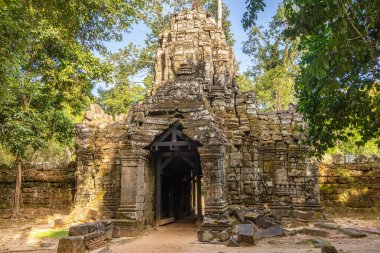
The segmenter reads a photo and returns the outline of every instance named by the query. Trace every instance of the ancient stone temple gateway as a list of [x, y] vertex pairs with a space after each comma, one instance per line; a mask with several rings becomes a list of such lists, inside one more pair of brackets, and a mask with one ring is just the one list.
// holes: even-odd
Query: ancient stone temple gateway
[[161, 33], [156, 59], [154, 87], [150, 95], [126, 116], [119, 116], [114, 120], [94, 104], [77, 130], [77, 177], [74, 215], [99, 219], [109, 218], [118, 220], [125, 232], [137, 230], [146, 225], [161, 225], [194, 213], [198, 215], [201, 222], [200, 233], [209, 230], [221, 231], [231, 225], [231, 210], [235, 207], [257, 207], [268, 206], [280, 216], [292, 216], [295, 210], [318, 210], [320, 206], [317, 179], [318, 173], [316, 164], [306, 156], [309, 148], [300, 144], [302, 136], [298, 130], [303, 127], [302, 117], [291, 107], [288, 111], [269, 113], [258, 113], [254, 94], [250, 92], [240, 92], [236, 83], [236, 69], [233, 49], [226, 44], [225, 35], [208, 13], [197, 8], [172, 16], [169, 28]]

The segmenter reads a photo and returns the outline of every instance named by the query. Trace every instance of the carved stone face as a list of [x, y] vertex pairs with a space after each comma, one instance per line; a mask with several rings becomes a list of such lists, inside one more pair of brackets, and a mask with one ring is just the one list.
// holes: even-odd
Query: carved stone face
[[179, 47], [175, 47], [175, 50], [173, 60], [173, 66], [174, 74], [177, 75], [192, 75], [196, 73], [197, 72], [197, 68], [198, 62], [196, 55], [196, 50], [197, 49], [180, 46]]

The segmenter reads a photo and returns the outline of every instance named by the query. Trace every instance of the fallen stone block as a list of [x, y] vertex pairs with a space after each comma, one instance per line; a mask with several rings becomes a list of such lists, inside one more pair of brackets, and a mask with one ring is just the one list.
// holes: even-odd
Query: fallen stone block
[[84, 243], [87, 249], [95, 249], [104, 246], [105, 243], [108, 238], [104, 231], [98, 230], [94, 231], [94, 232], [84, 235]]
[[84, 236], [69, 236], [60, 239], [58, 245], [57, 253], [79, 253], [86, 252], [86, 248], [84, 242]]
[[314, 223], [314, 227], [317, 227], [327, 229], [333, 229], [331, 230], [339, 229], [340, 227], [340, 225], [333, 223], [327, 223], [319, 221]]
[[231, 236], [230, 237], [226, 243], [225, 245], [228, 247], [239, 247], [239, 245], [238, 241], [235, 237]]
[[337, 251], [335, 247], [331, 245], [327, 246], [323, 246], [321, 250], [322, 253], [337, 253]]
[[262, 214], [254, 212], [248, 212], [244, 214], [244, 220], [246, 220], [254, 222], [261, 216], [262, 216]]
[[238, 241], [240, 242], [251, 243], [255, 243], [256, 238], [255, 234], [258, 232], [258, 228], [253, 224], [240, 224], [238, 227]]
[[214, 237], [211, 231], [209, 230], [199, 230], [198, 233], [198, 240], [202, 242], [211, 242], [214, 238]]
[[245, 215], [247, 212], [246, 210], [242, 209], [236, 209], [234, 213], [235, 213], [236, 217], [241, 221], [239, 222], [244, 222], [245, 220]]
[[89, 233], [89, 225], [85, 223], [86, 224], [81, 224], [74, 226], [70, 227], [69, 230], [68, 235], [71, 236], [75, 236], [84, 235]]
[[281, 225], [279, 221], [272, 216], [271, 214], [267, 214], [266, 216], [260, 216], [255, 219], [255, 224], [259, 227], [263, 229], [266, 229], [272, 227]]
[[227, 230], [225, 230], [221, 231], [221, 232], [217, 234], [217, 238], [221, 240], [223, 242], [228, 240], [229, 238], [229, 234]]
[[353, 228], [340, 228], [339, 230], [344, 234], [345, 234], [352, 238], [362, 238], [367, 236], [366, 234], [360, 231]]
[[284, 236], [285, 234], [284, 230], [282, 226], [274, 226], [276, 227], [272, 227], [259, 231], [257, 234], [257, 239], [268, 238], [280, 236]]

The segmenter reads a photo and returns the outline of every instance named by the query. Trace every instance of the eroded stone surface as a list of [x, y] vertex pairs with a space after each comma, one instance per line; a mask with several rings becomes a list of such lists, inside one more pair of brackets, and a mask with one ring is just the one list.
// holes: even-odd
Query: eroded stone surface
[[[127, 220], [132, 226], [141, 227], [147, 224], [154, 225], [155, 188], [155, 171], [149, 146], [172, 126], [176, 124], [181, 126], [183, 134], [199, 144], [198, 149], [203, 178], [203, 187], [205, 199], [205, 213], [199, 236], [200, 240], [211, 241], [218, 237], [218, 233], [232, 225], [232, 216], [236, 215], [240, 222], [256, 222], [259, 227], [271, 229], [277, 225], [273, 217], [263, 215], [261, 220], [247, 212], [254, 207], [260, 207], [265, 204], [285, 216], [292, 216], [291, 210], [318, 210], [320, 206], [317, 180], [318, 174], [316, 163], [306, 155], [309, 147], [301, 145], [302, 135], [299, 130], [304, 124], [301, 117], [291, 106], [289, 110], [270, 113], [258, 113], [255, 95], [251, 92], [240, 92], [236, 83], [237, 72], [232, 48], [226, 44], [225, 35], [208, 13], [198, 8], [180, 12], [170, 19], [170, 28], [161, 32], [156, 56], [155, 75], [155, 83], [150, 95], [140, 104], [133, 107], [127, 116], [121, 116], [114, 119], [102, 111], [100, 107], [92, 105], [83, 122], [77, 129], [77, 184], [76, 207], [72, 215], [83, 220], [105, 218], [115, 218]], [[231, 206], [241, 207], [234, 213], [229, 211]]]

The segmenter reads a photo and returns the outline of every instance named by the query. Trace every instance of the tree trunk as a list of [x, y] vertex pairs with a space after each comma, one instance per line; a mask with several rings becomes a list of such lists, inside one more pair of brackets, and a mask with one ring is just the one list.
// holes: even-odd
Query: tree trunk
[[13, 203], [12, 218], [17, 218], [19, 214], [19, 207], [21, 191], [22, 175], [22, 168], [21, 159], [19, 158], [17, 158], [16, 163], [16, 171], [15, 169], [16, 175], [16, 180], [14, 196]]
[[217, 23], [218, 27], [222, 28], [222, 16], [223, 18], [222, 14], [223, 16], [222, 9], [222, 0], [218, 0], [218, 10]]

